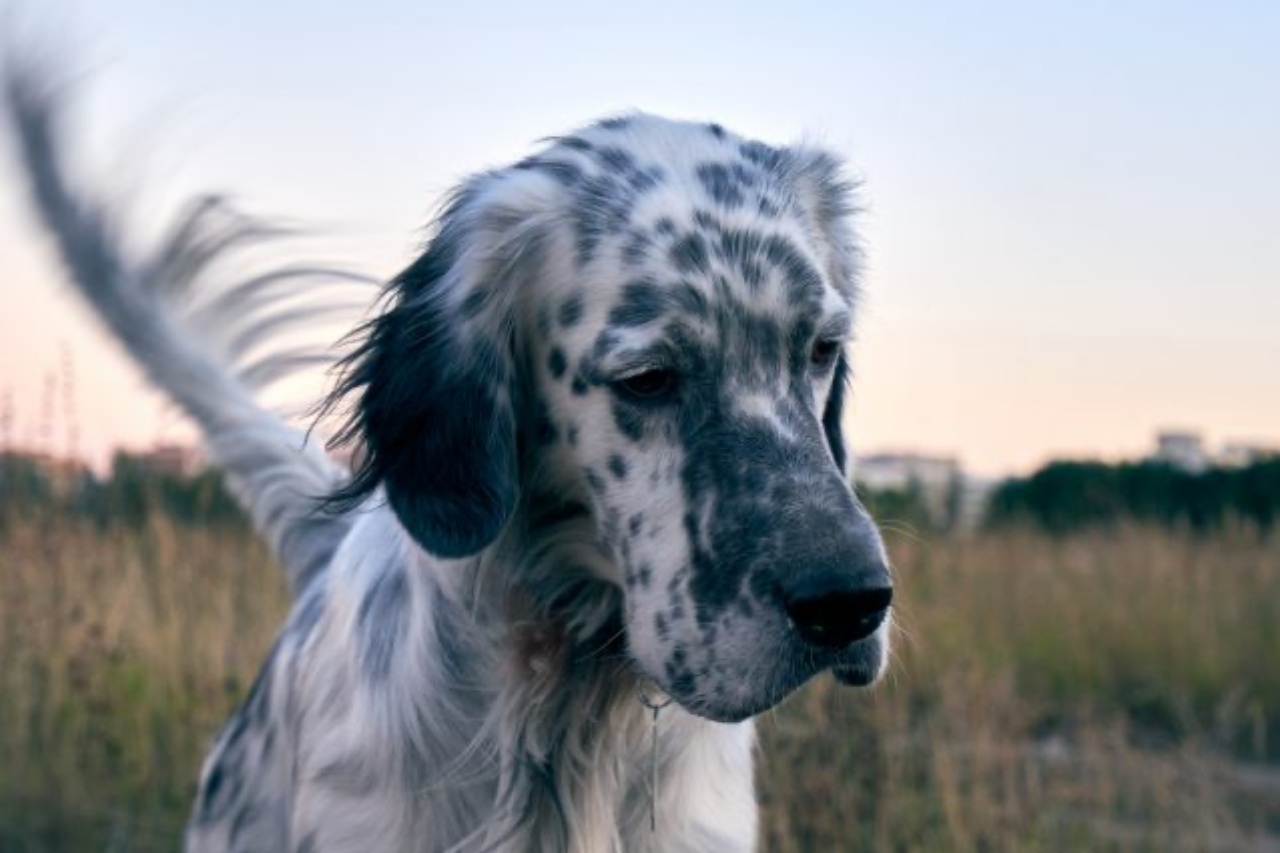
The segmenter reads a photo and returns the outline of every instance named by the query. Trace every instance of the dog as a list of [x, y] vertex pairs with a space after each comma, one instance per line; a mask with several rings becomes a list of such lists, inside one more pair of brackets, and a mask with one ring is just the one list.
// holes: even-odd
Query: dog
[[280, 307], [306, 290], [301, 269], [270, 272], [233, 286], [216, 282], [219, 259], [264, 232], [212, 199], [197, 203], [151, 254], [131, 253], [116, 231], [117, 210], [69, 175], [56, 98], [30, 68], [6, 72], [7, 103], [34, 201], [79, 291], [145, 370], [201, 426], [212, 457], [287, 571], [295, 597], [289, 617], [246, 700], [222, 731], [204, 765], [185, 843], [189, 851], [748, 851], [756, 846], [752, 719], [825, 670], [845, 685], [870, 685], [886, 667], [892, 611], [892, 575], [878, 531], [850, 488], [842, 421], [861, 258], [851, 225], [854, 189], [837, 157], [811, 146], [774, 147], [704, 124], [625, 114], [548, 141], [529, 159], [467, 179], [449, 198], [420, 257], [386, 286], [379, 309], [357, 329], [325, 409], [348, 418], [337, 440], [357, 446], [353, 471], [256, 402], [255, 391], [299, 361], [297, 353], [245, 362], [245, 350], [303, 317], [307, 309]]

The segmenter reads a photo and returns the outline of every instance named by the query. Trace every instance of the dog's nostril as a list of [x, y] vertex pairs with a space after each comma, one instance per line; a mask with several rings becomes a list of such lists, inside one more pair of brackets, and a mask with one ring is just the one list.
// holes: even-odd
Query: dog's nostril
[[808, 643], [830, 649], [842, 648], [870, 636], [883, 622], [892, 599], [892, 587], [849, 587], [835, 586], [828, 582], [818, 581], [796, 585], [784, 597], [785, 609], [801, 637]]

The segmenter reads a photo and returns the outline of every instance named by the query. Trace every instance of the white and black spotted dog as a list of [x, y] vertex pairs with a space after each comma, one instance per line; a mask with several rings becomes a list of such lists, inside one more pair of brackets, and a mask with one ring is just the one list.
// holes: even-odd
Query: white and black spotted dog
[[[243, 365], [238, 350], [299, 313], [270, 307], [297, 291], [287, 271], [198, 297], [214, 258], [254, 229], [201, 204], [154, 254], [133, 259], [114, 235], [108, 206], [67, 176], [50, 98], [21, 69], [8, 75], [9, 104], [38, 204], [80, 289], [146, 369], [204, 428], [212, 453], [291, 575], [297, 602], [249, 697], [223, 731], [205, 765], [186, 843], [191, 851], [744, 851], [756, 845], [751, 720], [825, 669], [852, 686], [872, 683], [886, 665], [892, 580], [877, 531], [849, 488], [840, 423], [859, 260], [849, 226], [850, 188], [833, 156], [807, 147], [777, 148], [739, 138], [719, 127], [636, 115], [602, 122], [552, 142], [529, 160], [470, 179], [450, 199], [422, 256], [388, 286], [383, 310], [365, 325], [334, 397], [351, 403], [347, 437], [362, 446], [362, 461], [352, 476], [255, 403], [250, 392], [277, 362]], [[643, 701], [670, 704], [654, 722]]]

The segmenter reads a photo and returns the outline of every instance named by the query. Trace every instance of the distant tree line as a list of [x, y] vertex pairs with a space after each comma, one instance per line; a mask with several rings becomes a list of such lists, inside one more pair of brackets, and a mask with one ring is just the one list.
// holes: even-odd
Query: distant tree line
[[1196, 474], [1161, 463], [1149, 461], [1111, 465], [1098, 462], [1052, 462], [1028, 477], [1006, 481], [993, 493], [987, 514], [987, 523], [994, 526], [1030, 522], [1051, 532], [1064, 533], [1088, 527], [1104, 526], [1130, 520], [1202, 530], [1214, 529], [1236, 519], [1269, 528], [1280, 519], [1280, 458], [1270, 458], [1242, 468], [1212, 468]]
[[154, 515], [162, 515], [181, 522], [241, 525], [245, 522], [242, 512], [225, 487], [221, 475], [211, 470], [189, 475], [160, 470], [147, 458], [118, 451], [113, 458], [109, 475], [101, 477], [82, 467], [15, 452], [0, 453], [0, 526], [51, 514], [71, 515], [103, 524], [116, 523], [139, 525]]
[[[1097, 462], [1052, 462], [1029, 476], [1006, 481], [993, 492], [985, 516], [988, 527], [1030, 523], [1051, 532], [1064, 533], [1131, 520], [1207, 531], [1237, 520], [1268, 528], [1280, 521], [1280, 456], [1238, 468], [1214, 468], [1193, 474], [1162, 463], [1148, 461], [1113, 465]], [[159, 469], [146, 457], [117, 452], [107, 477], [67, 465], [51, 466], [47, 459], [11, 452], [0, 452], [0, 525], [53, 513], [76, 516], [102, 524], [121, 523], [137, 526], [156, 514], [187, 523], [244, 525], [244, 514], [226, 489], [221, 475], [212, 469], [189, 476]], [[859, 485], [858, 493], [876, 518], [920, 531], [949, 529], [955, 525], [954, 501], [948, 500], [946, 517], [939, 519], [917, 487], [903, 492], [871, 490]]]

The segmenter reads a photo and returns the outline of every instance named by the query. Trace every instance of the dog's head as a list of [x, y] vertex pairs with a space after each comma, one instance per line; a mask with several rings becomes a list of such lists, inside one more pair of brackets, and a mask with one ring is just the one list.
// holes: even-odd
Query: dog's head
[[381, 487], [403, 526], [426, 551], [447, 559], [474, 555], [494, 542], [517, 515], [544, 515], [551, 526], [570, 516], [589, 516], [601, 559], [590, 571], [623, 591], [627, 646], [637, 666], [688, 710], [712, 719], [738, 720], [771, 707], [811, 676], [829, 667], [844, 683], [869, 684], [885, 666], [892, 581], [878, 532], [848, 486], [840, 423], [848, 371], [844, 349], [854, 319], [856, 250], [847, 224], [850, 188], [831, 156], [808, 148], [782, 149], [740, 139], [719, 128], [637, 116], [595, 124], [510, 168], [475, 177], [454, 194], [425, 253], [392, 283], [390, 308], [371, 323], [362, 347], [351, 360], [343, 390], [359, 394], [354, 421], [367, 454], [346, 495], [357, 498]]

